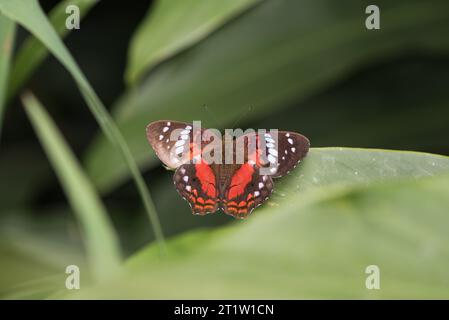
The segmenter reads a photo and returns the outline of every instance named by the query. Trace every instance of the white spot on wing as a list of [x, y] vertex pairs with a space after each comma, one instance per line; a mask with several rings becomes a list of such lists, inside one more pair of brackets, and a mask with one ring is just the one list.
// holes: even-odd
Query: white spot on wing
[[291, 149], [292, 152], [295, 152], [296, 150], [293, 146]]
[[159, 138], [160, 142], [164, 137], [163, 135], [160, 135]]
[[290, 137], [290, 134], [289, 133], [285, 133], [287, 134], [284, 136], [289, 137]]
[[164, 127], [162, 130], [164, 133], [168, 131], [170, 129], [168, 127]]
[[271, 174], [272, 173], [276, 173], [277, 172], [277, 168], [275, 167], [274, 167], [270, 169]]
[[178, 154], [181, 154], [183, 152], [184, 148], [183, 146], [179, 146], [181, 147], [176, 147], [175, 151], [177, 155]]
[[185, 188], [186, 190], [190, 192], [191, 190], [191, 186], [189, 185], [188, 184]]
[[293, 140], [290, 138], [288, 138], [287, 141], [291, 144], [293, 144]]
[[261, 194], [260, 193], [259, 191], [255, 191], [254, 194], [255, 197], [257, 197]]
[[167, 122], [167, 126], [170, 126], [171, 124], [171, 122]]
[[183, 179], [185, 182], [188, 182], [189, 178], [188, 176], [184, 176]]
[[271, 154], [269, 154], [268, 157], [267, 156], [269, 162], [273, 164], [275, 164], [277, 161], [276, 157], [275, 157]]
[[183, 146], [185, 143], [185, 141], [183, 140], [178, 140], [175, 144], [176, 147]]
[[260, 190], [261, 189], [264, 187], [264, 183], [260, 182], [259, 182], [258, 186]]

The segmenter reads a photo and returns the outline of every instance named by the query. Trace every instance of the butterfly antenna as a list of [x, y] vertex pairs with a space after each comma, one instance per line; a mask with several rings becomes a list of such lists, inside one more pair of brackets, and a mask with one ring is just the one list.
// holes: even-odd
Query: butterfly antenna
[[231, 128], [235, 128], [238, 123], [245, 117], [249, 114], [248, 113], [252, 111], [252, 106], [249, 106], [247, 110], [238, 117], [237, 119], [231, 127]]

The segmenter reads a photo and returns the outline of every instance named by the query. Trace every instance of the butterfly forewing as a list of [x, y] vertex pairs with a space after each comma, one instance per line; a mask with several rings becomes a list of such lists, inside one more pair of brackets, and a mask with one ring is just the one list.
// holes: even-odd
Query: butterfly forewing
[[[309, 150], [310, 144], [309, 140], [304, 136], [300, 134], [293, 132], [283, 131], [279, 131], [277, 139], [277, 156], [278, 166], [276, 172], [272, 174], [272, 178], [277, 178], [283, 176], [288, 173], [298, 165], [301, 161], [307, 154]], [[268, 152], [271, 151], [267, 147]]]
[[192, 125], [184, 122], [166, 121], [157, 121], [148, 125], [146, 129], [147, 138], [159, 159], [169, 168], [173, 169], [178, 167], [189, 160], [189, 156], [188, 152], [191, 141], [193, 141], [193, 129]]
[[251, 163], [255, 163], [261, 170], [262, 175], [268, 174], [273, 178], [278, 178], [290, 172], [306, 155], [309, 149], [310, 142], [307, 138], [300, 134], [294, 132], [282, 131], [277, 131], [273, 132], [269, 131], [261, 134], [257, 133], [250, 133], [237, 138], [237, 146], [242, 140], [245, 147], [244, 152], [246, 152], [245, 159]]
[[191, 123], [172, 121], [157, 121], [148, 125], [146, 130], [147, 138], [160, 160], [170, 169], [174, 169], [185, 163], [192, 162], [193, 158], [198, 157], [201, 153], [201, 151], [209, 142], [202, 142], [201, 137], [204, 130], [198, 129], [196, 130]]

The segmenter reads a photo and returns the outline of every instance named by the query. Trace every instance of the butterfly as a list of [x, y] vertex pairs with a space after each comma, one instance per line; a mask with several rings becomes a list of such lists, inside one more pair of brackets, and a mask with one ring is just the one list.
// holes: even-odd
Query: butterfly
[[[147, 139], [158, 157], [168, 169], [175, 170], [173, 182], [177, 191], [190, 205], [193, 214], [202, 215], [215, 212], [220, 209], [225, 213], [239, 219], [246, 218], [257, 207], [267, 200], [273, 191], [273, 178], [279, 178], [290, 172], [308, 153], [310, 142], [306, 137], [298, 133], [286, 131], [266, 132], [245, 132], [239, 136], [227, 135], [222, 139], [221, 134], [218, 130], [197, 128], [191, 123], [164, 120], [150, 123], [146, 129]], [[220, 161], [205, 161], [206, 156]]]

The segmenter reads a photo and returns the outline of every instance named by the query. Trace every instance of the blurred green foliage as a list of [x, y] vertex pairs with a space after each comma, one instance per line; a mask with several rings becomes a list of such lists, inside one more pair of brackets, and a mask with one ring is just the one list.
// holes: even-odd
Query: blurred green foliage
[[[449, 158], [425, 153], [349, 148], [313, 148], [304, 162], [289, 176], [276, 181], [275, 194], [246, 221], [233, 221], [222, 213], [196, 218], [173, 188], [170, 172], [163, 171], [145, 139], [145, 124], [157, 119], [202, 120], [204, 126], [225, 128], [244, 115], [238, 126], [297, 130], [310, 138], [313, 146], [347, 146], [351, 147], [409, 149], [448, 154], [449, 116], [449, 62], [448, 58], [449, 2], [442, 0], [377, 1], [381, 11], [381, 30], [369, 31], [364, 26], [366, 1], [296, 0], [262, 1], [208, 1], [206, 5], [180, 0], [157, 0], [126, 37], [127, 44], [108, 48], [104, 57], [96, 51], [91, 55], [92, 63], [73, 61], [92, 48], [68, 44], [70, 51], [60, 42], [55, 29], [64, 37], [63, 1], [52, 10], [52, 26], [37, 6], [30, 7], [11, 0], [0, 0], [0, 12], [18, 20], [46, 45], [16, 37], [21, 49], [15, 56], [12, 76], [7, 56], [0, 56], [0, 79], [11, 78], [8, 94], [0, 84], [0, 95], [14, 97], [18, 88], [29, 86], [43, 100], [61, 131], [56, 130], [46, 113], [29, 105], [27, 110], [51, 162], [51, 167], [37, 144], [32, 131], [15, 124], [24, 122], [17, 100], [9, 100], [0, 160], [0, 182], [0, 219], [0, 297], [13, 298], [447, 298], [448, 224]], [[89, 248], [99, 239], [111, 244], [107, 238], [91, 236], [110, 223], [90, 221], [104, 215], [106, 210], [116, 232], [110, 238], [119, 237], [126, 257], [124, 275], [97, 284]], [[139, 197], [129, 181], [127, 165], [112, 145], [122, 138], [132, 153], [125, 152], [129, 164], [134, 157], [144, 174], [166, 233], [170, 237], [165, 256], [160, 255]], [[112, 5], [80, 0], [84, 11], [93, 10], [72, 37], [95, 42], [106, 35], [93, 32], [103, 22], [127, 25], [120, 8], [101, 17], [102, 6]], [[84, 102], [74, 97], [64, 86], [63, 105], [55, 103], [65, 76], [44, 62], [42, 75], [37, 69], [48, 50], [57, 56], [78, 83]], [[109, 88], [113, 67], [100, 68], [100, 61], [119, 56], [119, 51], [128, 51], [117, 81], [128, 80], [121, 93]], [[66, 265], [78, 264], [82, 271], [82, 291], [73, 294], [64, 289]], [[366, 290], [364, 268], [373, 263], [381, 268], [381, 290]], [[99, 75], [92, 85], [113, 102], [110, 117], [83, 74]], [[103, 132], [99, 130], [79, 103], [90, 105]], [[112, 146], [105, 137], [116, 122], [121, 134], [111, 135]], [[84, 159], [86, 173], [76, 162], [70, 150]], [[87, 176], [103, 196], [100, 200], [91, 186]], [[66, 190], [67, 201], [61, 191], [55, 173]], [[0, 44], [8, 32], [1, 27]], [[114, 43], [121, 43], [117, 32]]]
[[86, 243], [86, 250], [90, 263], [90, 267], [97, 279], [104, 280], [115, 274], [120, 269], [121, 255], [118, 240], [106, 213], [105, 209], [91, 183], [82, 170], [79, 164], [59, 132], [57, 128], [35, 97], [28, 93], [22, 98], [27, 113], [54, 169], [82, 228]]
[[[377, 4], [382, 8], [382, 29], [370, 33], [364, 26], [364, 7], [351, 1], [340, 1], [336, 4], [329, 0], [287, 1], [267, 1], [256, 7], [245, 16], [222, 28], [195, 47], [163, 64], [121, 98], [113, 110], [119, 127], [130, 142], [130, 149], [140, 165], [145, 169], [158, 163], [148, 150], [148, 144], [142, 131], [147, 123], [159, 119], [195, 120], [205, 118], [203, 105], [208, 106], [218, 120], [213, 126], [230, 126], [241, 112], [252, 106], [251, 121], [256, 121], [267, 117], [324, 89], [362, 65], [392, 57], [401, 53], [408, 48], [419, 50], [448, 50], [449, 44], [447, 33], [449, 26], [447, 1], [381, 1]], [[86, 166], [91, 177], [102, 190], [108, 191], [126, 178], [127, 172], [116, 151], [100, 136], [94, 142], [86, 156]], [[319, 118], [312, 122], [303, 115], [293, 118], [296, 123], [291, 129], [303, 130], [302, 126], [310, 122], [319, 127]], [[315, 146], [320, 136], [330, 135], [331, 126], [312, 137]], [[362, 112], [364, 105], [358, 105], [351, 112]], [[347, 125], [354, 135], [358, 135], [358, 128]], [[151, 42], [151, 33], [148, 38], [138, 37], [141, 42]], [[358, 121], [361, 127], [370, 118], [363, 118]], [[370, 103], [366, 97], [361, 103]], [[404, 127], [401, 131], [415, 129]], [[314, 114], [320, 116], [320, 112], [314, 110]]]
[[13, 45], [13, 41], [15, 32], [15, 26], [14, 22], [4, 16], [0, 16], [0, 137], [1, 135], [2, 127], [4, 110], [6, 99], [6, 95], [8, 88], [8, 83], [10, 71], [10, 63]]
[[[145, 208], [151, 221], [157, 241], [163, 246], [164, 244], [163, 234], [160, 225], [151, 197], [134, 160], [131, 154], [127, 143], [100, 99], [86, 78], [73, 57], [58, 36], [55, 30], [47, 18], [42, 11], [37, 0], [27, 0], [19, 3], [8, 0], [4, 0], [0, 2], [0, 11], [6, 16], [16, 21], [36, 36], [61, 63], [71, 75], [76, 83], [86, 103], [109, 142], [118, 151], [130, 174], [133, 178]], [[65, 24], [65, 21], [58, 21]]]
[[199, 41], [228, 20], [259, 0], [224, 1], [216, 0], [212, 0], [199, 2], [194, 0], [176, 1], [162, 0], [157, 2], [152, 11], [140, 25], [130, 45], [128, 66], [125, 77], [130, 84], [135, 84], [139, 77], [157, 64], [171, 56]]
[[[447, 212], [449, 179], [447, 175], [420, 180], [353, 188], [319, 188], [312, 194], [305, 192], [301, 198], [293, 198], [275, 208], [266, 208], [257, 213], [257, 217], [245, 223], [210, 232], [206, 231], [190, 233], [173, 241], [169, 246], [170, 258], [158, 260], [153, 248], [148, 248], [131, 259], [128, 264], [129, 276], [102, 286], [97, 286], [66, 297], [79, 298], [227, 299], [329, 299], [425, 299], [449, 297], [447, 271], [449, 258], [447, 225], [449, 221]], [[375, 264], [381, 269], [381, 290], [367, 290], [365, 286], [365, 267]]]
[[[10, 99], [16, 95], [20, 88], [28, 79], [42, 62], [48, 55], [48, 50], [39, 40], [33, 37], [29, 37], [26, 41], [23, 42], [15, 57], [11, 72], [11, 79], [9, 84], [8, 97]], [[71, 30], [66, 27], [65, 22], [67, 17], [66, 8], [69, 5], [74, 5], [79, 8], [80, 18], [83, 18], [95, 4], [99, 0], [66, 0], [60, 2], [49, 14], [49, 21], [61, 37], [65, 37]]]

